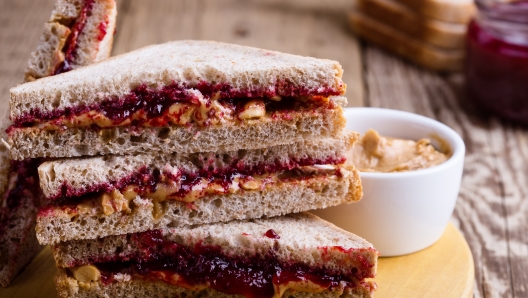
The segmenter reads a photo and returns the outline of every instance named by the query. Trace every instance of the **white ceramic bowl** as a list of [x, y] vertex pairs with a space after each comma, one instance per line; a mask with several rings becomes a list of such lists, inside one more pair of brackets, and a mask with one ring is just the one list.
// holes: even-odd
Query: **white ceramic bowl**
[[381, 256], [396, 256], [412, 253], [432, 245], [441, 237], [452, 214], [458, 195], [462, 175], [465, 150], [465, 146], [460, 136], [448, 126], [426, 117], [402, 111], [374, 108], [346, 108], [345, 113], [347, 120], [347, 129], [356, 131], [362, 134], [371, 128], [377, 130], [381, 135], [416, 140], [426, 137], [431, 139], [434, 146], [439, 149], [440, 145], [432, 136], [436, 136], [448, 144], [452, 154], [448, 160], [440, 165], [425, 169], [407, 172], [385, 173], [362, 172], [361, 176], [364, 194], [361, 202], [314, 211], [313, 213], [335, 224], [364, 238], [373, 244], [376, 249], [381, 252]]

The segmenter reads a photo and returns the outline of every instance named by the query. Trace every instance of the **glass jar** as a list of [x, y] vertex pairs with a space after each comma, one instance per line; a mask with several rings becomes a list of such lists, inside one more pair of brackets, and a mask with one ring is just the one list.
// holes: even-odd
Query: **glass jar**
[[477, 0], [478, 13], [468, 26], [467, 43], [466, 79], [468, 98], [481, 107], [495, 115], [528, 125], [528, 0], [517, 1]]

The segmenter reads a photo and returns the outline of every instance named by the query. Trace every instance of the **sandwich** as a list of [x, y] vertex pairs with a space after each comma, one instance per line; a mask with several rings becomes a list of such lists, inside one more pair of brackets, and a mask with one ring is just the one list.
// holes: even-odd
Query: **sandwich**
[[349, 23], [353, 31], [360, 37], [386, 50], [396, 54], [407, 60], [415, 63], [431, 70], [445, 72], [458, 71], [462, 69], [464, 58], [464, 51], [457, 49], [444, 49], [436, 47], [424, 41], [397, 30], [395, 26], [391, 26], [370, 16], [361, 11], [353, 11], [349, 13]]
[[48, 22], [44, 24], [44, 28], [36, 50], [32, 53], [25, 71], [25, 82], [31, 81], [69, 71], [108, 58], [111, 52], [117, 11], [115, 0], [56, 0], [54, 9]]
[[440, 21], [465, 24], [469, 23], [475, 12], [475, 0], [397, 0], [397, 1], [425, 17], [435, 19]]
[[[36, 50], [31, 54], [25, 74], [25, 81], [33, 81], [40, 78], [57, 74], [108, 58], [111, 50], [116, 17], [116, 5], [114, 0], [57, 0], [49, 22], [45, 24], [43, 32]], [[0, 146], [0, 244], [0, 285], [6, 288], [23, 267], [32, 260], [42, 247], [38, 242], [35, 232], [36, 218], [39, 208], [45, 200], [39, 187], [38, 167], [43, 161], [38, 158], [26, 158], [22, 160], [9, 160], [9, 153], [6, 147]], [[4, 120], [0, 126], [2, 139], [7, 139], [7, 135], [3, 132], [10, 126], [7, 115], [2, 115]]]
[[59, 271], [55, 281], [59, 297], [236, 297], [240, 295], [248, 297], [372, 297], [377, 285], [371, 280], [376, 274], [378, 252], [364, 239], [336, 227], [307, 212], [280, 217], [210, 224], [184, 228], [160, 229], [126, 235], [111, 236], [95, 240], [81, 240], [64, 242], [51, 246]]
[[53, 244], [70, 240], [91, 239], [113, 235], [143, 232], [147, 230], [178, 227], [226, 221], [275, 216], [333, 206], [358, 201], [363, 194], [358, 172], [354, 168], [344, 165], [346, 152], [358, 138], [357, 133], [343, 132], [340, 137], [300, 141], [292, 144], [271, 146], [261, 149], [193, 153], [147, 154], [116, 156], [106, 156], [48, 161], [39, 166], [40, 185], [48, 202], [41, 208], [37, 217], [37, 236], [41, 244]]
[[395, 0], [359, 0], [357, 3], [357, 10], [387, 26], [397, 30], [410, 38], [415, 39], [433, 47], [438, 47], [439, 50], [458, 50], [463, 51], [465, 46], [465, 39], [467, 28], [467, 24], [445, 22], [425, 17], [416, 12]]
[[[11, 281], [26, 264], [40, 251], [41, 247], [38, 242], [35, 233], [36, 215], [43, 199], [39, 188], [37, 166], [38, 168], [38, 160], [14, 161], [10, 161], [7, 149], [2, 145], [0, 148], [0, 244], [0, 286], [7, 287]], [[7, 126], [5, 120], [3, 123], [4, 130]]]
[[235, 45], [206, 41], [177, 41], [147, 47], [66, 73], [17, 86], [10, 90], [11, 119], [14, 123], [7, 131], [11, 157], [17, 160], [40, 157], [66, 157], [180, 152], [186, 153], [247, 150], [294, 143], [298, 141], [337, 137], [345, 125], [342, 107], [347, 101], [343, 96], [346, 87], [342, 80], [342, 69], [339, 62], [299, 56]]

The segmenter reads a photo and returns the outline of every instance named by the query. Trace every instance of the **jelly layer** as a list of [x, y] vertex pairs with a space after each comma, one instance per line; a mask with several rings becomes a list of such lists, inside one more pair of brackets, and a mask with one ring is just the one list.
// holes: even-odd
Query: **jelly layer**
[[[103, 258], [94, 257], [89, 258], [90, 264], [94, 265], [100, 272], [100, 278], [102, 283], [107, 285], [115, 281], [115, 275], [127, 275], [134, 279], [144, 279], [156, 281], [160, 281], [194, 290], [198, 290], [208, 287], [224, 293], [243, 295], [247, 297], [276, 297], [289, 288], [297, 290], [314, 291], [333, 290], [347, 288], [353, 288], [363, 283], [365, 278], [371, 278], [371, 269], [375, 264], [357, 262], [364, 268], [352, 267], [346, 272], [338, 272], [322, 267], [310, 266], [296, 262], [279, 261], [273, 250], [264, 255], [240, 256], [225, 255], [221, 247], [199, 244], [192, 247], [187, 247], [180, 245], [165, 238], [160, 231], [155, 230], [130, 235], [131, 245], [137, 247], [137, 254], [124, 256], [114, 256]], [[330, 250], [338, 250], [346, 254], [351, 252], [343, 247], [323, 247], [317, 249]], [[280, 237], [276, 237], [277, 245], [280, 245]]]

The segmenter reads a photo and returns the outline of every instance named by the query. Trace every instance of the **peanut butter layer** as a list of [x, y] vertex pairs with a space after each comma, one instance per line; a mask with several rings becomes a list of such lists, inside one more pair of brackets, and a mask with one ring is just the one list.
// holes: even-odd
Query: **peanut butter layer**
[[348, 154], [348, 161], [358, 169], [363, 172], [381, 172], [386, 173], [411, 171], [428, 168], [438, 165], [444, 162], [448, 159], [447, 155], [437, 150], [431, 145], [431, 141], [426, 138], [417, 141], [393, 138], [380, 136], [378, 132], [371, 129], [365, 133], [359, 142], [355, 144], [353, 148]]

